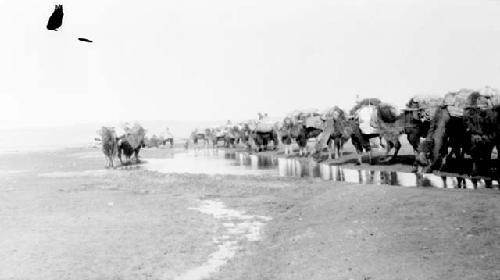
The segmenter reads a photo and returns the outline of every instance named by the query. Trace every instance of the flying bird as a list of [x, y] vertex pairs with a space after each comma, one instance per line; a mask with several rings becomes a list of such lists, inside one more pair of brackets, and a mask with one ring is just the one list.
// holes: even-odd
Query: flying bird
[[47, 29], [57, 31], [58, 28], [61, 27], [63, 19], [63, 14], [64, 16], [63, 10], [63, 6], [61, 5], [55, 5], [55, 8], [53, 12], [48, 21], [47, 25]]
[[94, 41], [84, 38], [78, 38], [79, 41], [82, 41], [91, 43]]

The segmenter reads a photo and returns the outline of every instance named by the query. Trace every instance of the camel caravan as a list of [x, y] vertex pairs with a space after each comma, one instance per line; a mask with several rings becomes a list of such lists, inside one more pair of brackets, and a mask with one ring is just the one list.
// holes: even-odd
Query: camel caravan
[[[190, 141], [196, 146], [234, 148], [238, 145], [244, 147], [250, 152], [263, 152], [281, 149], [286, 157], [294, 153], [292, 146], [298, 147], [297, 156], [319, 159], [326, 149], [328, 153], [328, 159], [340, 159], [344, 156], [343, 147], [350, 139], [357, 155], [356, 164], [361, 165], [364, 153], [368, 154], [368, 164], [374, 164], [372, 151], [375, 145], [385, 149], [385, 154], [380, 163], [393, 163], [398, 161], [398, 154], [402, 146], [400, 140], [405, 136], [414, 153], [413, 170], [427, 173], [435, 171], [465, 174], [484, 177], [499, 177], [500, 172], [498, 156], [492, 157], [500, 149], [500, 91], [489, 87], [478, 90], [463, 89], [440, 96], [413, 96], [407, 103], [404, 109], [398, 111], [391, 105], [376, 98], [366, 98], [358, 101], [348, 113], [335, 105], [322, 111], [315, 109], [294, 110], [278, 121], [272, 120], [264, 113], [259, 113], [258, 118], [240, 122], [227, 121], [225, 125], [194, 130], [186, 144]], [[113, 159], [116, 155], [123, 165], [122, 154], [126, 157], [125, 164], [130, 162], [132, 157], [139, 162], [138, 153], [143, 146], [155, 147], [169, 143], [173, 147], [173, 137], [168, 129], [158, 137], [145, 138], [145, 128], [136, 124], [125, 126], [122, 133], [115, 132], [114, 128], [104, 127], [100, 130], [103, 151], [106, 156], [108, 168], [114, 166]]]
[[[114, 158], [117, 157], [122, 165], [127, 165], [134, 162], [139, 164], [139, 153], [142, 148], [154, 148], [165, 147], [174, 148], [174, 137], [169, 128], [168, 127], [157, 135], [155, 133], [149, 137], [146, 136], [146, 129], [138, 123], [131, 124], [129, 123], [125, 123], [118, 133], [114, 127], [103, 127], [96, 133], [101, 137], [95, 137], [95, 143], [91, 146], [96, 147], [100, 146], [105, 156], [106, 164], [107, 168], [114, 168]], [[122, 155], [126, 158], [123, 160]]]
[[[130, 125], [128, 123], [124, 125], [122, 132], [118, 134], [113, 127], [103, 127], [97, 132], [101, 135], [102, 143], [102, 150], [105, 156], [107, 168], [114, 168], [114, 159], [117, 155], [121, 165], [131, 164], [133, 156], [136, 163], [140, 162], [139, 157], [139, 151], [146, 146], [145, 141], [146, 130], [139, 124]], [[123, 154], [125, 157], [125, 163], [122, 158]]]
[[211, 143], [215, 147], [221, 142], [226, 149], [238, 144], [244, 144], [250, 152], [260, 152], [282, 148], [284, 155], [291, 155], [293, 142], [298, 148], [297, 155], [317, 158], [327, 148], [329, 158], [343, 158], [343, 145], [350, 140], [356, 151], [358, 165], [362, 164], [363, 153], [368, 153], [368, 164], [374, 164], [372, 150], [375, 142], [386, 151], [381, 163], [392, 163], [398, 161], [398, 154], [401, 148], [401, 137], [406, 137], [414, 152], [413, 170], [424, 172], [440, 171], [467, 174], [472, 176], [499, 177], [499, 158], [492, 159], [492, 154], [500, 148], [500, 94], [498, 90], [487, 87], [479, 90], [463, 89], [456, 92], [450, 92], [443, 96], [428, 96], [422, 95], [411, 97], [404, 109], [398, 111], [391, 105], [376, 98], [366, 98], [358, 101], [348, 113], [335, 105], [322, 111], [314, 109], [294, 110], [279, 121], [270, 121], [267, 114], [259, 113], [258, 119], [232, 124], [229, 120], [227, 125], [193, 132], [192, 137], [194, 142], [202, 140], [207, 144]]

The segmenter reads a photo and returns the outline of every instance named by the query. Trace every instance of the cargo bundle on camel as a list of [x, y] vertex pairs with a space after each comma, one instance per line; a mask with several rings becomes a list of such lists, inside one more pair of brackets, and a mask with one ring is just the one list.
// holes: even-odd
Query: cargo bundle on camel
[[332, 150], [334, 153], [335, 158], [339, 158], [343, 156], [343, 145], [350, 139], [353, 132], [346, 114], [342, 109], [335, 105], [334, 107], [328, 108], [322, 112], [320, 117], [323, 122], [322, 131], [318, 136], [314, 151], [314, 156], [319, 156], [321, 151], [325, 146], [328, 150], [328, 159], [332, 159]]
[[[335, 150], [336, 157], [340, 156], [342, 146], [350, 138], [350, 131], [345, 129], [347, 120], [344, 111], [338, 107], [334, 106], [320, 113], [317, 109], [296, 110], [288, 114], [284, 120], [280, 132], [282, 142], [285, 146], [285, 154], [291, 153], [291, 146], [292, 140], [296, 141], [299, 148], [299, 156], [310, 154], [315, 157], [318, 157], [321, 151], [324, 147], [328, 148], [328, 157], [332, 159], [332, 150]], [[307, 144], [310, 139], [314, 139], [316, 142], [311, 153], [307, 152]]]
[[195, 144], [196, 145], [201, 142], [205, 145], [208, 145], [210, 141], [213, 141], [213, 137], [214, 131], [210, 128], [206, 128], [202, 130], [202, 129], [197, 128], [193, 131], [192, 132], [190, 137], [194, 145]]
[[136, 162], [136, 163], [140, 163], [139, 156], [139, 152], [142, 147], [145, 147], [145, 137], [146, 131], [140, 124], [136, 123], [132, 126], [128, 123], [123, 126], [124, 134], [118, 137], [118, 156], [120, 163], [124, 164], [121, 157], [122, 154], [125, 155], [126, 163], [129, 163], [133, 154]]
[[[487, 87], [480, 90], [463, 89], [456, 92], [451, 92], [446, 95], [442, 104], [436, 111], [431, 123], [426, 139], [421, 145], [418, 161], [424, 167], [423, 172], [429, 172], [434, 170], [441, 171], [448, 171], [450, 166], [452, 172], [498, 178], [498, 174], [494, 174], [491, 167], [495, 167], [498, 173], [499, 159], [492, 164], [491, 154], [494, 147], [498, 150], [500, 146], [500, 94], [497, 90]], [[472, 166], [468, 167], [464, 159], [466, 154], [472, 158]], [[453, 166], [448, 162], [456, 162]]]
[[303, 110], [295, 110], [288, 114], [281, 129], [281, 140], [285, 145], [285, 154], [288, 154], [291, 150], [291, 142], [293, 138], [296, 141], [299, 149], [299, 156], [307, 155], [307, 143], [309, 139], [316, 138], [323, 130], [323, 124], [318, 109], [305, 109]]
[[426, 137], [430, 128], [430, 124], [436, 112], [443, 103], [443, 98], [431, 95], [417, 95], [412, 97], [406, 105], [406, 108], [403, 110], [405, 122], [404, 132], [407, 136], [408, 141], [414, 149], [415, 159], [413, 163], [413, 171], [416, 172], [418, 168], [418, 156], [421, 139]]
[[258, 152], [264, 151], [268, 150], [268, 145], [271, 140], [273, 143], [272, 149], [277, 149], [278, 145], [278, 130], [277, 123], [270, 120], [267, 114], [259, 113], [258, 116], [259, 116], [258, 120], [252, 120], [248, 121], [246, 126], [247, 132], [249, 136], [248, 148], [251, 149], [252, 143], [254, 143]]
[[[371, 151], [370, 139], [375, 138], [384, 139], [386, 143], [386, 157], [382, 162], [388, 162], [394, 160], [398, 153], [401, 147], [399, 136], [404, 132], [404, 119], [402, 115], [398, 115], [394, 107], [388, 104], [382, 102], [376, 98], [367, 98], [358, 102], [350, 111], [353, 118], [350, 122], [352, 131], [351, 139], [358, 155], [358, 159], [357, 164], [361, 164], [363, 151], [367, 151], [369, 155], [369, 163], [373, 165], [372, 149]], [[388, 156], [393, 147], [395, 150], [393, 156]]]
[[162, 133], [160, 137], [162, 141], [161, 140], [161, 145], [166, 145], [168, 141], [168, 144], [169, 142], [171, 149], [174, 145], [174, 137], [169, 128], [167, 127], [165, 131], [163, 132]]

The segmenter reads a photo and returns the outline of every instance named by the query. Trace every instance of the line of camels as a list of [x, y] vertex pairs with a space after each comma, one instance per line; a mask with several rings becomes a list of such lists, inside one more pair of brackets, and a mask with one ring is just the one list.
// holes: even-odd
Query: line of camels
[[[224, 126], [192, 131], [191, 138], [195, 144], [200, 143], [217, 145], [222, 141], [225, 147], [233, 147], [238, 143], [246, 145], [250, 151], [259, 152], [283, 146], [285, 155], [292, 152], [291, 146], [294, 141], [299, 148], [298, 155], [316, 157], [324, 148], [328, 148], [328, 158], [339, 158], [343, 156], [342, 147], [350, 138], [357, 154], [357, 164], [362, 164], [362, 155], [368, 153], [369, 164], [374, 164], [370, 139], [379, 138], [385, 142], [385, 156], [382, 162], [393, 162], [397, 160], [398, 153], [401, 147], [400, 136], [405, 134], [414, 152], [413, 170], [423, 172], [442, 171], [493, 178], [500, 178], [500, 158], [492, 158], [493, 150], [500, 150], [500, 93], [488, 87], [480, 90], [463, 89], [456, 92], [450, 92], [443, 97], [435, 96], [418, 96], [412, 97], [401, 112], [396, 111], [394, 107], [376, 98], [366, 98], [357, 102], [355, 106], [347, 113], [339, 107], [334, 106], [322, 112], [315, 110], [294, 111], [278, 122], [267, 122], [267, 115], [259, 113], [259, 119], [235, 124], [229, 122]], [[308, 153], [307, 144], [310, 139], [315, 139], [314, 148]], [[454, 162], [452, 170], [447, 170], [448, 162]]]

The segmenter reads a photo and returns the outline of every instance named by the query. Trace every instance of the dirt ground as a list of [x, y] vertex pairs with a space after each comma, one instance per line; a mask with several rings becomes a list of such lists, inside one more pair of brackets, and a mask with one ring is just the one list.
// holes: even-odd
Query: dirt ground
[[[198, 206], [200, 200], [209, 199], [223, 202], [229, 207], [255, 215], [271, 216], [272, 220], [264, 226], [262, 241], [245, 242], [232, 260], [210, 279], [491, 279], [500, 280], [500, 191], [496, 189], [462, 190], [361, 185], [322, 181], [318, 179], [302, 179], [255, 176], [164, 174], [135, 169], [102, 170], [105, 160], [98, 149], [81, 149], [1, 155], [0, 165], [0, 279], [172, 279], [204, 263], [216, 249], [212, 239], [221, 226], [213, 217], [187, 208]], [[143, 159], [171, 157], [171, 150], [144, 150]]]

